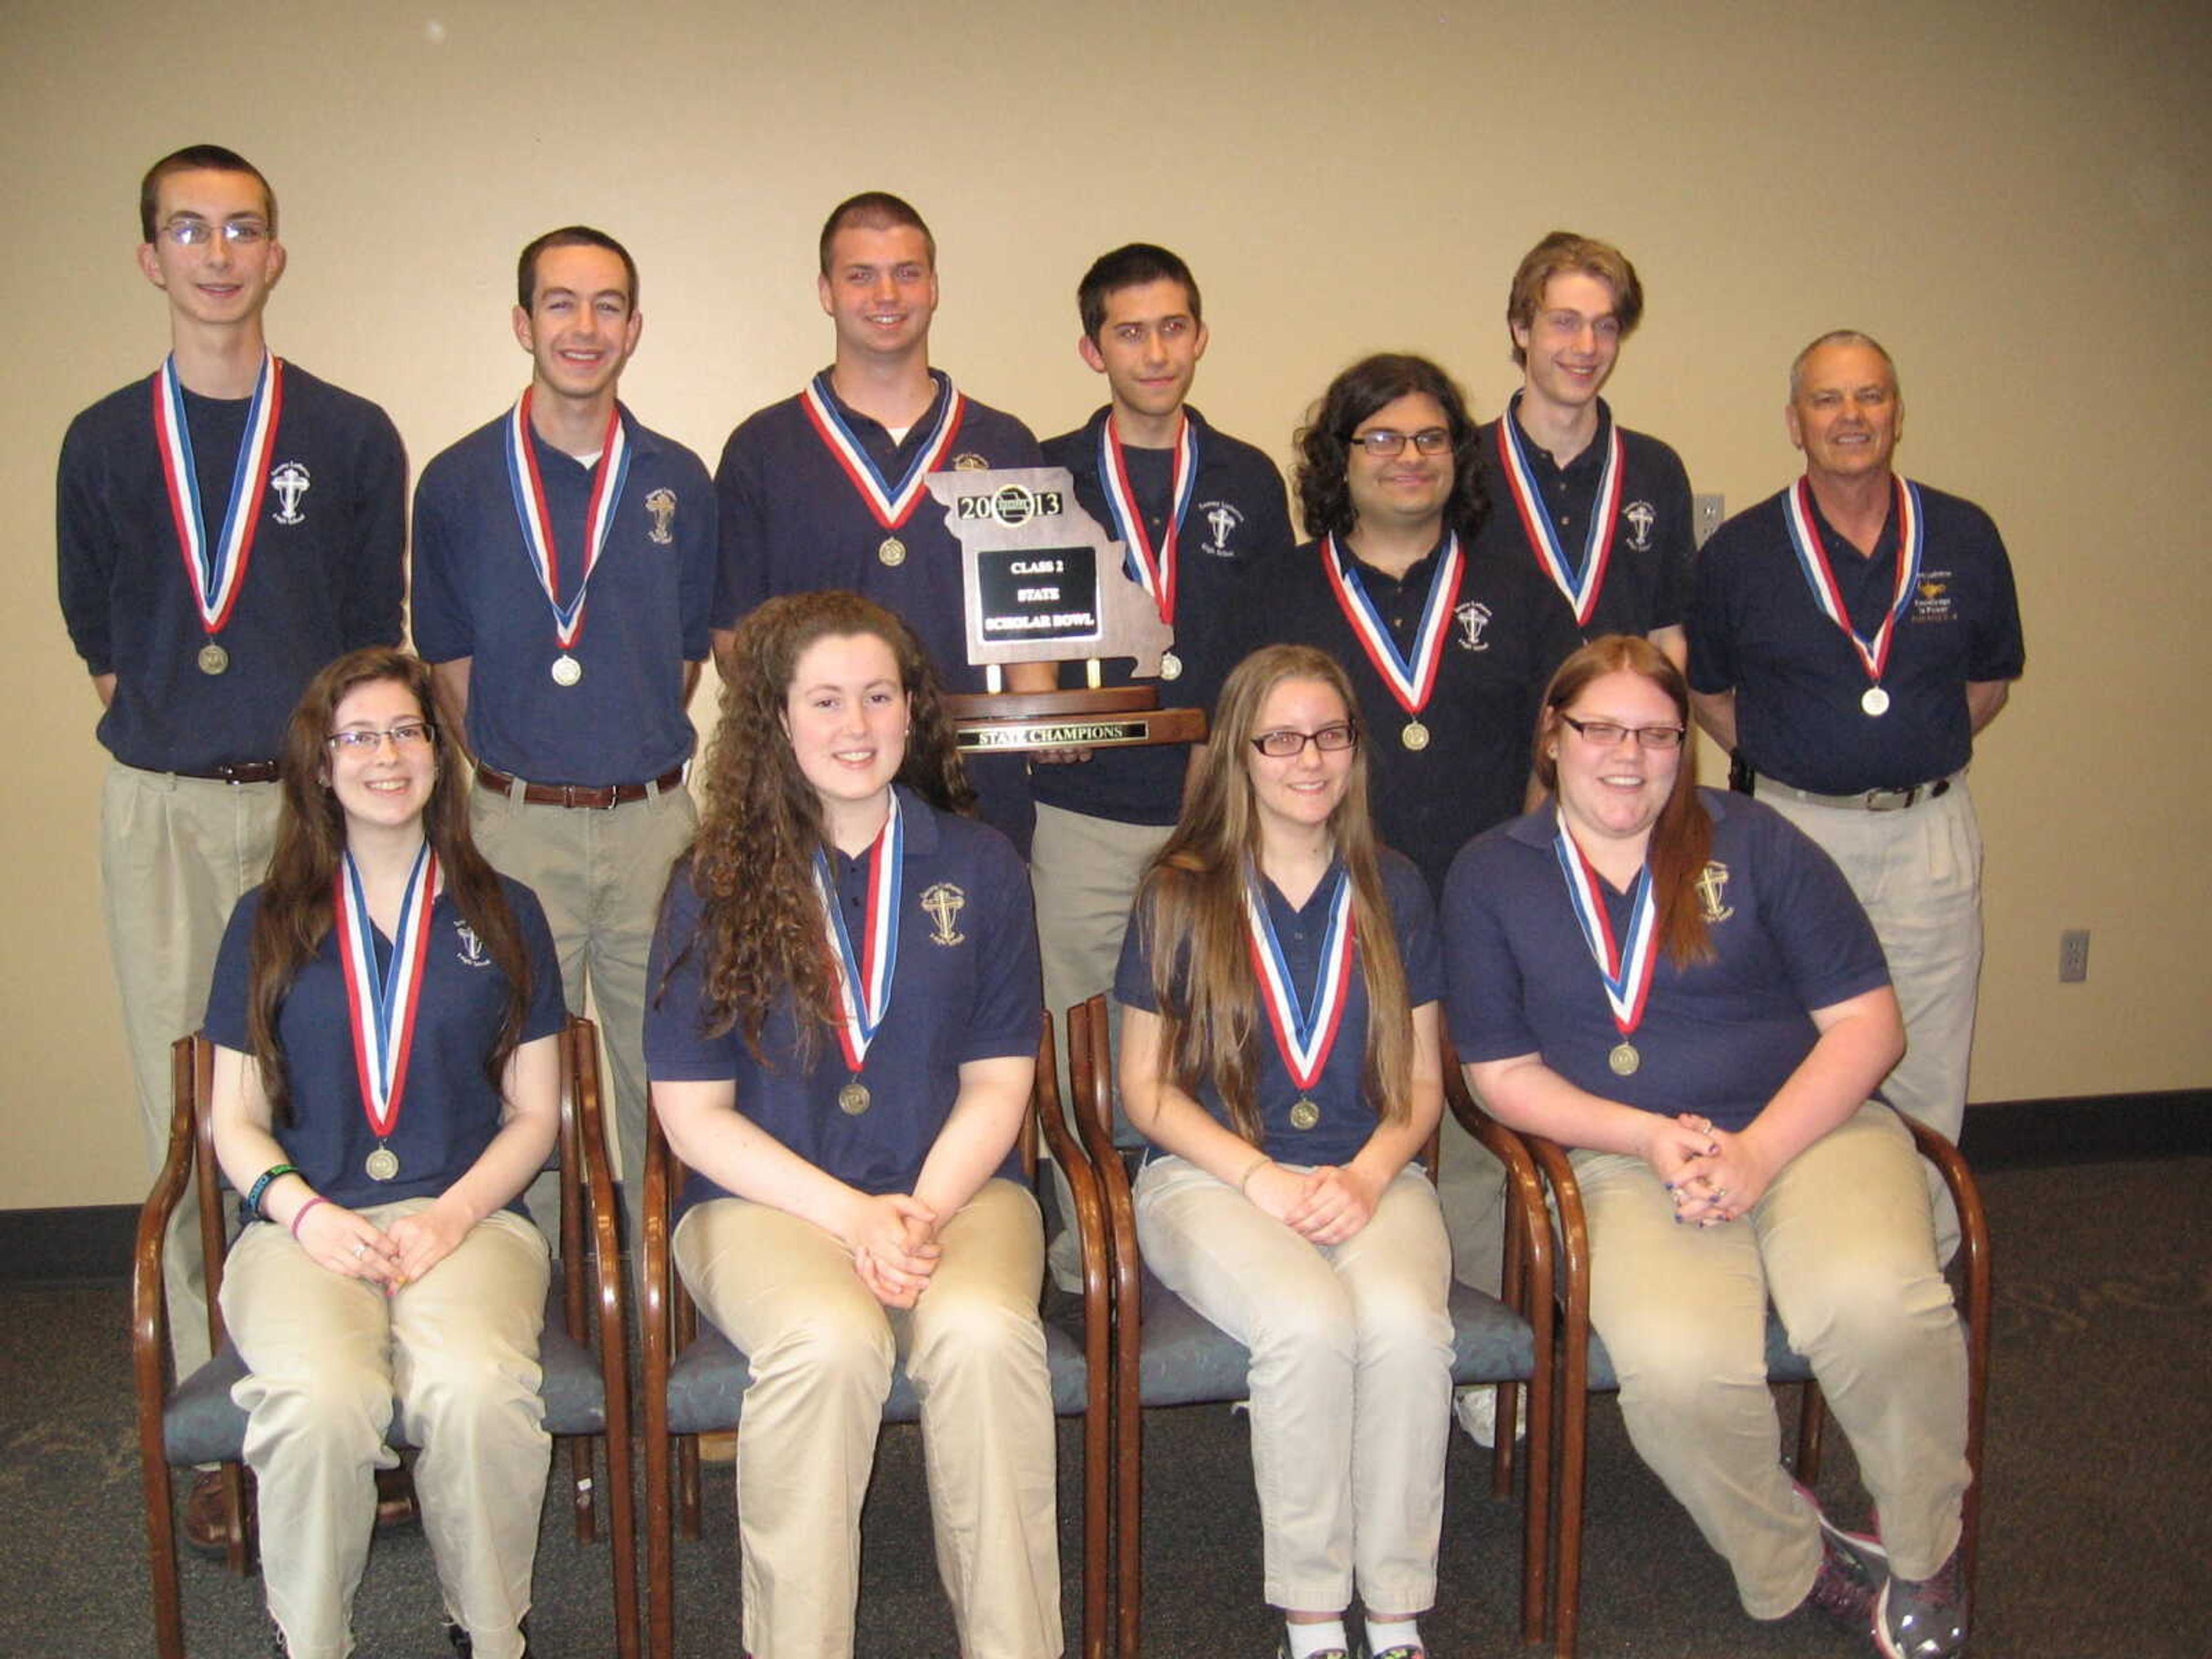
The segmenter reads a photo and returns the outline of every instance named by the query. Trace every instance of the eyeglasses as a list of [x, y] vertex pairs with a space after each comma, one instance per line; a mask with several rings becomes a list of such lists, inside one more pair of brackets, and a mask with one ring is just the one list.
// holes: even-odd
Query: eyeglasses
[[1249, 739], [1255, 750], [1270, 758], [1285, 759], [1298, 757], [1309, 743], [1323, 753], [1340, 752], [1352, 748], [1358, 743], [1358, 732], [1350, 722], [1329, 724], [1310, 733], [1287, 728], [1268, 731]]
[[1449, 453], [1453, 447], [1452, 434], [1447, 428], [1438, 427], [1424, 429], [1409, 434], [1389, 428], [1376, 428], [1352, 434], [1349, 442], [1364, 449], [1370, 457], [1379, 459], [1393, 459], [1402, 453], [1409, 441], [1419, 454], [1432, 456]]
[[233, 247], [257, 245], [270, 235], [269, 226], [259, 219], [231, 219], [216, 225], [198, 218], [178, 218], [162, 226], [159, 234], [176, 246], [190, 248], [210, 245], [218, 235]]
[[1686, 734], [1685, 726], [1662, 725], [1632, 727], [1615, 722], [1601, 720], [1583, 720], [1561, 713], [1558, 718], [1591, 744], [1607, 749], [1618, 744], [1625, 736], [1632, 736], [1643, 749], [1655, 750], [1673, 750], [1681, 746]]
[[405, 751], [427, 746], [434, 740], [434, 727], [425, 720], [402, 721], [388, 729], [349, 728], [329, 734], [324, 741], [335, 751], [369, 755], [378, 752], [387, 737], [398, 750]]

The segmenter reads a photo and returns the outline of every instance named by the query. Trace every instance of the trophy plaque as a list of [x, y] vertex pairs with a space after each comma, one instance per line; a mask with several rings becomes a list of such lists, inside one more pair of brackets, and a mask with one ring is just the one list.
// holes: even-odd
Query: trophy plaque
[[[988, 691], [947, 697], [962, 752], [1018, 752], [1068, 748], [1100, 748], [1203, 741], [1206, 718], [1202, 708], [1160, 708], [1155, 686], [1102, 687], [1099, 665], [1103, 658], [1133, 658], [1139, 678], [1172, 678], [1181, 669], [1172, 653], [1173, 635], [1149, 592], [1127, 574], [1123, 547], [1079, 503], [1067, 468], [1042, 467], [941, 471], [925, 480], [960, 544], [969, 661], [985, 669]], [[1009, 663], [1085, 661], [1090, 690], [1006, 693], [1000, 670]]]

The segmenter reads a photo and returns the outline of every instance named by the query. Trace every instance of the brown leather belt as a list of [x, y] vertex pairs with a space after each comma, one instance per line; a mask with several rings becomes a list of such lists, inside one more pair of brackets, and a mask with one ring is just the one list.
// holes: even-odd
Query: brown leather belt
[[[520, 798], [527, 804], [556, 805], [570, 808], [605, 810], [647, 799], [653, 793], [667, 793], [683, 787], [685, 769], [681, 766], [649, 782], [595, 787], [521, 783]], [[478, 761], [474, 769], [480, 784], [512, 799], [519, 780]]]
[[218, 781], [236, 785], [276, 782], [280, 777], [280, 765], [276, 761], [268, 760], [218, 765], [204, 770], [179, 770], [175, 775], [206, 781]]

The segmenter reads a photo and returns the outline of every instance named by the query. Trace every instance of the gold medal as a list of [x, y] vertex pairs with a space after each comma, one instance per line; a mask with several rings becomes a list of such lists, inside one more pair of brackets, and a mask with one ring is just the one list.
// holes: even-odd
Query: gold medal
[[870, 1093], [866, 1086], [856, 1079], [840, 1089], [837, 1097], [837, 1103], [841, 1110], [848, 1115], [856, 1116], [868, 1111], [871, 1103]]
[[1401, 730], [1401, 737], [1403, 746], [1410, 751], [1419, 752], [1425, 749], [1431, 742], [1431, 732], [1420, 720], [1415, 719], [1408, 721]]
[[901, 539], [894, 535], [886, 537], [879, 544], [877, 556], [884, 567], [895, 568], [903, 564], [908, 550]]
[[1610, 1068], [1616, 1075], [1626, 1078], [1636, 1073], [1640, 1066], [1640, 1056], [1636, 1048], [1630, 1042], [1624, 1041], [1610, 1050], [1607, 1059]]
[[197, 664], [201, 672], [210, 677], [221, 675], [226, 672], [230, 663], [229, 653], [221, 645], [210, 640], [198, 653]]
[[550, 677], [557, 685], [566, 688], [574, 686], [580, 683], [583, 674], [581, 663], [572, 655], [564, 653], [555, 659], [550, 667]]
[[1302, 1097], [1293, 1104], [1289, 1115], [1290, 1121], [1293, 1127], [1301, 1131], [1312, 1129], [1319, 1121], [1322, 1115], [1318, 1106], [1311, 1098]]
[[1879, 717], [1886, 714], [1891, 705], [1891, 698], [1886, 690], [1879, 685], [1871, 686], [1861, 696], [1860, 705], [1863, 712], [1870, 717]]
[[401, 1167], [398, 1157], [386, 1146], [380, 1145], [367, 1158], [365, 1164], [366, 1172], [371, 1179], [380, 1182], [389, 1182], [398, 1175]]
[[1183, 672], [1183, 665], [1179, 657], [1171, 650], [1163, 652], [1160, 662], [1160, 677], [1164, 680], [1172, 681], [1179, 678]]

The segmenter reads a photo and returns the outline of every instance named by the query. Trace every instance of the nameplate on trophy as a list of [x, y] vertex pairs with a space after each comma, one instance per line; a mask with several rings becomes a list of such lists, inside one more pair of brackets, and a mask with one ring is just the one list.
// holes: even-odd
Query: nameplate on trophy
[[[927, 477], [927, 486], [943, 508], [961, 550], [968, 659], [987, 671], [988, 692], [948, 697], [961, 749], [970, 751], [1110, 747], [1204, 740], [1205, 711], [1188, 708], [1160, 709], [1152, 686], [1100, 687], [1097, 664], [1105, 658], [1129, 658], [1137, 678], [1158, 679], [1172, 657], [1174, 636], [1150, 593], [1128, 575], [1122, 546], [1080, 505], [1066, 467], [945, 471]], [[1027, 694], [1005, 692], [1000, 671], [1012, 663], [1086, 662], [1091, 689]]]

